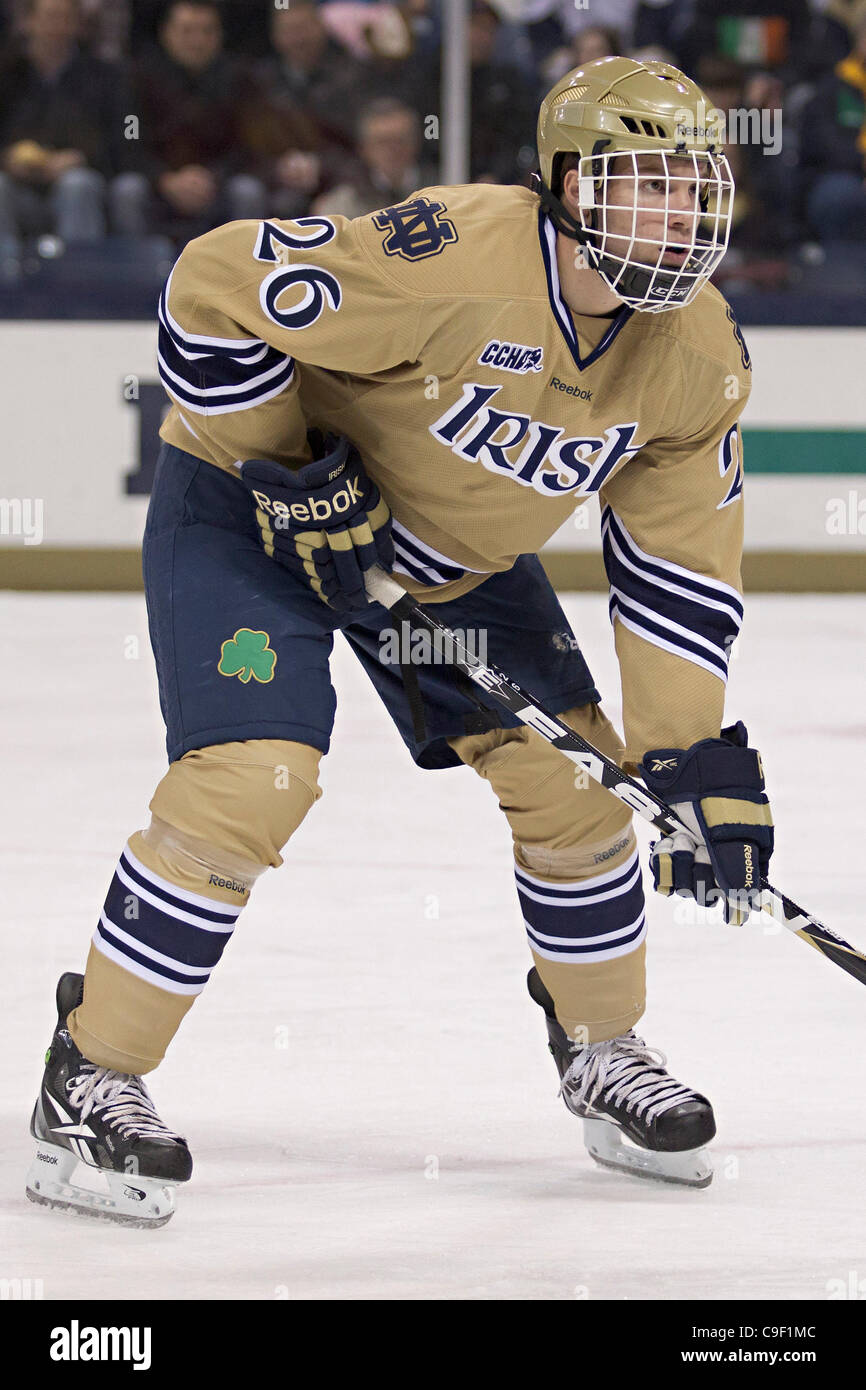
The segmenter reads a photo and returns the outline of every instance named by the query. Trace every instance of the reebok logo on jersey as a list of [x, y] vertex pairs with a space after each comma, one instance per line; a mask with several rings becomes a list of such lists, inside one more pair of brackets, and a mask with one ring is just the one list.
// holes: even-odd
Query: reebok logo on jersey
[[533, 347], [490, 339], [477, 360], [479, 364], [488, 365], [496, 369], [524, 375], [528, 371], [539, 372], [543, 369], [543, 346]]
[[570, 385], [560, 380], [558, 377], [554, 376], [549, 383], [550, 387], [580, 399], [589, 401], [592, 400], [592, 391], [578, 386], [574, 384]]
[[428, 427], [431, 434], [461, 459], [478, 463], [494, 474], [509, 477], [519, 485], [531, 487], [544, 497], [560, 497], [570, 493], [585, 496], [597, 492], [615, 469], [643, 448], [643, 443], [634, 444], [639, 422], [612, 425], [600, 436], [563, 437], [563, 427], [533, 420], [528, 414], [495, 409], [490, 403], [504, 387], [466, 383], [460, 398], [441, 417]]
[[259, 508], [274, 519], [277, 527], [288, 526], [291, 520], [302, 522], [314, 521], [325, 522], [334, 515], [346, 512], [356, 503], [362, 500], [363, 492], [359, 487], [359, 477], [347, 479], [347, 486], [334, 493], [330, 501], [309, 496], [304, 504], [300, 502], [289, 504], [273, 499], [263, 492], [253, 489], [253, 495]]

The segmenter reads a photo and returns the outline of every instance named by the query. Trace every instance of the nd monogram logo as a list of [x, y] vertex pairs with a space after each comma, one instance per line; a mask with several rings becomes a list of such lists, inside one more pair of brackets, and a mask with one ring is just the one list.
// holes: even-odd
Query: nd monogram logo
[[440, 254], [446, 245], [458, 240], [456, 229], [450, 220], [441, 216], [446, 204], [420, 197], [405, 203], [387, 208], [374, 214], [373, 221], [377, 229], [390, 232], [383, 242], [384, 253], [391, 256], [397, 255], [411, 261]]
[[528, 415], [495, 409], [489, 403], [503, 388], [466, 383], [460, 399], [429, 428], [431, 434], [460, 458], [481, 464], [491, 472], [509, 476], [521, 486], [530, 486], [543, 496], [558, 496], [569, 493], [584, 495], [597, 492], [617, 466], [644, 448], [643, 443], [633, 443], [639, 422], [611, 426], [602, 437], [564, 437], [562, 428], [535, 421]]

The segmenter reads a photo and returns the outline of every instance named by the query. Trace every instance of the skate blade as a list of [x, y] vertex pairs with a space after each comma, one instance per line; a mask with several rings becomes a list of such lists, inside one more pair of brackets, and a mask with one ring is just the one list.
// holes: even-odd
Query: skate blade
[[166, 1224], [175, 1211], [174, 1185], [159, 1179], [87, 1167], [88, 1175], [97, 1175], [103, 1184], [103, 1191], [76, 1183], [72, 1176], [79, 1163], [77, 1156], [68, 1150], [39, 1141], [34, 1159], [26, 1181], [25, 1194], [34, 1203], [84, 1217], [140, 1229], [155, 1229]]
[[628, 1142], [616, 1125], [609, 1121], [584, 1118], [584, 1143], [592, 1158], [601, 1166], [645, 1179], [688, 1187], [703, 1188], [709, 1186], [713, 1177], [713, 1171], [706, 1150], [702, 1148], [672, 1152], [661, 1152], [642, 1149]]

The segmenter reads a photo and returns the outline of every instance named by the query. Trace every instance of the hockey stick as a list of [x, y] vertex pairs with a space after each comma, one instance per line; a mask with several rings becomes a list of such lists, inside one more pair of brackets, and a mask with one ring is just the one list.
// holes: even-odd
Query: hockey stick
[[[537, 700], [499, 669], [482, 661], [462, 643], [455, 633], [412, 599], [397, 582], [377, 566], [366, 572], [365, 583], [369, 596], [399, 618], [437, 634], [453, 665], [501, 705], [511, 711], [589, 775], [667, 836], [688, 828], [670, 808], [586, 740], [538, 704]], [[866, 984], [866, 956], [775, 888], [766, 880], [761, 880], [761, 909], [862, 983]]]

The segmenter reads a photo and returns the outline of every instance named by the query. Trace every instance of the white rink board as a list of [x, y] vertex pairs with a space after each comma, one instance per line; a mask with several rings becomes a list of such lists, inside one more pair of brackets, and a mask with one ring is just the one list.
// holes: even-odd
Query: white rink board
[[[155, 325], [145, 323], [0, 323], [0, 370], [4, 384], [4, 444], [0, 498], [41, 499], [44, 546], [118, 549], [139, 544], [148, 499], [125, 494], [124, 478], [137, 468], [138, 412], [123, 396], [131, 377], [143, 384], [157, 382]], [[750, 425], [839, 429], [866, 427], [866, 396], [861, 388], [866, 364], [866, 329], [753, 329], [747, 335], [754, 362], [753, 390], [743, 418]], [[830, 535], [826, 529], [827, 503], [854, 488], [864, 497], [862, 476], [754, 475], [747, 482], [746, 550], [862, 550], [863, 534]], [[591, 502], [592, 517], [586, 530], [567, 523], [548, 543], [551, 550], [597, 550], [597, 507]], [[0, 546], [24, 546], [24, 538], [0, 531]]]
[[[340, 702], [333, 751], [323, 766], [324, 796], [288, 847], [285, 868], [265, 876], [215, 976], [151, 1083], [161, 1114], [188, 1135], [197, 1167], [169, 1226], [154, 1233], [102, 1227], [29, 1206], [22, 1190], [32, 1147], [26, 1130], [53, 1021], [53, 988], [61, 970], [80, 968], [116, 857], [163, 771], [162, 731], [140, 597], [0, 595], [2, 629], [15, 644], [15, 679], [0, 686], [0, 719], [6, 732], [0, 859], [4, 885], [2, 1011], [6, 1026], [0, 1057], [0, 1277], [43, 1280], [44, 1298], [537, 1300], [822, 1299], [866, 1275], [864, 989], [794, 937], [773, 928], [677, 925], [668, 903], [650, 894], [649, 1009], [640, 1031], [668, 1054], [673, 1072], [711, 1097], [717, 1110], [716, 1179], [705, 1192], [655, 1186], [595, 1168], [557, 1094], [541, 1013], [524, 992], [529, 961], [511, 878], [510, 836], [488, 788], [465, 769], [427, 774], [415, 769], [346, 646], [338, 645], [333, 669]], [[745, 634], [733, 660], [728, 716], [744, 718], [764, 756], [778, 833], [773, 880], [860, 947], [865, 947], [862, 783], [866, 761], [865, 597], [760, 596], [748, 602]], [[617, 681], [605, 600], [566, 596], [565, 606], [614, 716]]]

